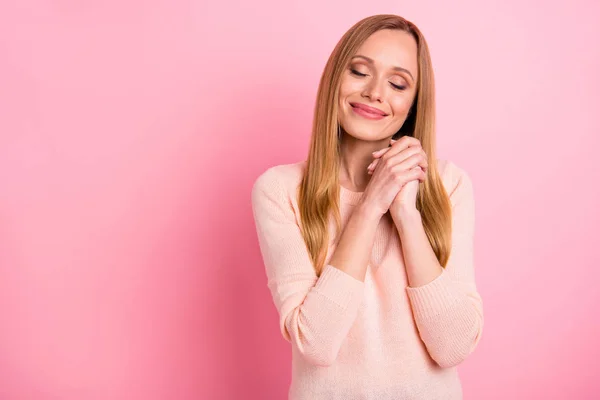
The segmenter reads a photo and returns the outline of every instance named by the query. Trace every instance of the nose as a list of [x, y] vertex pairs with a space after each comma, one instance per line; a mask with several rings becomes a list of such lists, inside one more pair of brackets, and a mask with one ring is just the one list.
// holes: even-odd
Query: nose
[[382, 91], [380, 83], [377, 79], [371, 79], [369, 83], [365, 87], [362, 94], [363, 96], [368, 98], [372, 101], [382, 102]]

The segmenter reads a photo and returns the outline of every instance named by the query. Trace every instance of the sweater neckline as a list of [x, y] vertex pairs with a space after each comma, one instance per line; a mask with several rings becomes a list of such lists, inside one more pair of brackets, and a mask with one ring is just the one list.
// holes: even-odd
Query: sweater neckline
[[364, 193], [364, 192], [365, 191], [361, 192], [352, 191], [346, 188], [341, 185], [339, 185], [340, 189], [340, 200], [345, 203], [355, 205], [359, 203]]

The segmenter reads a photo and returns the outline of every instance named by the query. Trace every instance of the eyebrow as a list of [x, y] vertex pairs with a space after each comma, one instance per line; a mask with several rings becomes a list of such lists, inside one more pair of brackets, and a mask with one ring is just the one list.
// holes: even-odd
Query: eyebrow
[[[391, 68], [395, 71], [398, 71], [406, 73], [410, 76], [414, 83], [415, 80], [413, 76], [410, 71], [404, 68], [397, 66], [395, 66]], [[361, 58], [365, 60], [371, 64], [374, 64], [374, 60], [366, 56], [361, 55], [357, 55], [353, 57], [352, 58], [352, 59], [357, 58]]]

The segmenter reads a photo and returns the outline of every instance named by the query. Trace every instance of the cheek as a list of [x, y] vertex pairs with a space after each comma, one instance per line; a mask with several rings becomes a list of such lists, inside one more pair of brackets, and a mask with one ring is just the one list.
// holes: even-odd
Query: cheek
[[392, 109], [393, 109], [395, 115], [397, 115], [401, 116], [407, 114], [412, 104], [412, 103], [411, 99], [402, 97], [403, 98], [398, 98], [393, 100], [390, 104]]
[[349, 108], [348, 103], [356, 91], [354, 88], [352, 83], [348, 82], [343, 82], [340, 86], [338, 97], [338, 105], [341, 111], [342, 110]]
[[340, 100], [343, 101], [348, 96], [352, 94], [355, 90], [354, 86], [356, 86], [351, 82], [344, 80], [346, 81], [342, 81], [340, 86], [339, 93]]

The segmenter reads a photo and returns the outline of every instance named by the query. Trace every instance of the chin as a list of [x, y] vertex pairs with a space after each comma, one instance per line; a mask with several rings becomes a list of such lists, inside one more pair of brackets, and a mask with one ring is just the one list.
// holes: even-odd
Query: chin
[[346, 123], [341, 125], [345, 133], [349, 136], [358, 140], [369, 141], [375, 141], [384, 139], [388, 136], [382, 134], [376, 126], [373, 126], [376, 124], [362, 123]]
[[347, 135], [352, 137], [355, 139], [365, 141], [376, 141], [384, 139], [386, 136], [377, 135], [376, 137], [373, 133], [373, 130], [364, 129], [355, 129], [349, 128], [351, 129], [344, 129]]

